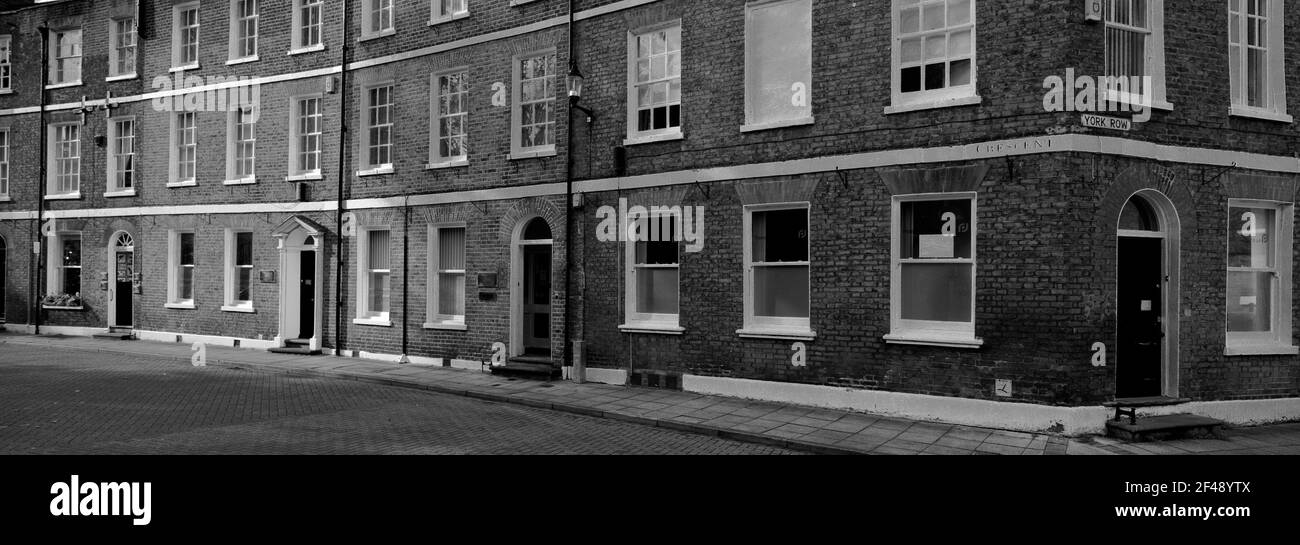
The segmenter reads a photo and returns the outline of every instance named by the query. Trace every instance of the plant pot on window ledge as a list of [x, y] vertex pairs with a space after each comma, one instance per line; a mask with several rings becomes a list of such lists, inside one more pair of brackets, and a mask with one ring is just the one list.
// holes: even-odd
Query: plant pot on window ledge
[[67, 310], [84, 310], [83, 301], [78, 293], [76, 294], [70, 294], [48, 295], [42, 300], [42, 307], [46, 309]]

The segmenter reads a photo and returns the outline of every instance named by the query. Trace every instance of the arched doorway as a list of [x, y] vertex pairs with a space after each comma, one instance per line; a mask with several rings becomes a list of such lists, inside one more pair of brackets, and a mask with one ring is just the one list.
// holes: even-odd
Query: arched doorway
[[1116, 398], [1177, 397], [1178, 324], [1180, 231], [1177, 213], [1171, 201], [1156, 190], [1141, 190], [1131, 196], [1122, 209], [1117, 227], [1116, 372]]
[[107, 285], [108, 291], [108, 326], [110, 330], [117, 328], [129, 329], [133, 327], [133, 304], [134, 280], [136, 271], [134, 239], [130, 233], [119, 231], [111, 237], [107, 253], [108, 261], [107, 269], [108, 273]]
[[549, 363], [551, 351], [552, 285], [552, 232], [544, 217], [534, 216], [520, 222], [514, 232], [512, 247], [512, 285], [511, 355], [542, 359]]

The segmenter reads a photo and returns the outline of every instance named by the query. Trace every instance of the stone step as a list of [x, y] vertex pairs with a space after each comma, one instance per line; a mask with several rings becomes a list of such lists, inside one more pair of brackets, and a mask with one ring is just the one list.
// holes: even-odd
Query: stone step
[[535, 360], [533, 357], [526, 360], [522, 358], [511, 358], [504, 366], [492, 367], [492, 374], [515, 375], [524, 375], [534, 377], [554, 378], [560, 376], [560, 369], [550, 364], [548, 360], [541, 360], [548, 363], [536, 363], [528, 360]]
[[134, 340], [135, 338], [132, 328], [111, 327], [107, 332], [103, 333], [94, 334], [92, 338], [110, 340]]
[[1176, 414], [1163, 416], [1150, 416], [1139, 418], [1136, 424], [1129, 423], [1128, 419], [1107, 421], [1107, 435], [1117, 439], [1136, 442], [1162, 440], [1189, 437], [1218, 437], [1225, 423], [1216, 419], [1189, 414]]
[[322, 354], [322, 350], [312, 350], [306, 347], [292, 346], [276, 348], [267, 349], [269, 352], [283, 354], [311, 355], [313, 356]]

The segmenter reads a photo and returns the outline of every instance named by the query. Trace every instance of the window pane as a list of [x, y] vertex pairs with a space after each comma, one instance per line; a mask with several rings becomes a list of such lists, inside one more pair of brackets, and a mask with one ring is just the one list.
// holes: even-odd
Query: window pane
[[368, 231], [368, 250], [369, 264], [368, 268], [373, 269], [390, 269], [390, 256], [391, 252], [390, 243], [390, 233], [386, 230]]
[[1270, 268], [1274, 267], [1275, 241], [1276, 233], [1272, 233], [1276, 220], [1276, 209], [1269, 208], [1229, 207], [1229, 235], [1228, 266], [1246, 268]]
[[1270, 272], [1229, 272], [1228, 277], [1227, 306], [1227, 331], [1232, 332], [1267, 332], [1272, 330], [1271, 320], [1274, 275]]
[[194, 271], [193, 267], [183, 266], [180, 271], [181, 275], [180, 299], [185, 300], [189, 300], [193, 299], [193, 279]]
[[252, 265], [252, 233], [246, 232], [236, 233], [236, 265]]
[[251, 288], [252, 268], [239, 268], [238, 273], [237, 300], [242, 302], [251, 300]]
[[462, 270], [466, 269], [464, 256], [465, 240], [465, 228], [446, 228], [439, 231], [439, 261], [438, 268], [442, 270]]
[[752, 261], [756, 263], [797, 262], [808, 261], [808, 210], [804, 208], [796, 209], [753, 212], [752, 237]]
[[63, 293], [75, 295], [80, 293], [80, 288], [81, 268], [69, 268], [63, 270]]
[[972, 322], [971, 295], [973, 264], [948, 264], [904, 263], [901, 271], [902, 295], [902, 319], [950, 322]]
[[386, 313], [390, 312], [389, 306], [390, 288], [390, 273], [384, 272], [372, 272], [370, 280], [370, 306], [369, 311], [377, 313]]
[[63, 266], [70, 266], [77, 267], [81, 265], [81, 242], [79, 238], [70, 239], [64, 240], [63, 247], [62, 262]]
[[954, 200], [905, 202], [900, 204], [901, 236], [900, 255], [901, 259], [947, 259], [971, 257], [971, 223], [972, 201], [968, 199]]
[[180, 236], [180, 263], [183, 265], [192, 265], [195, 263], [194, 258], [194, 234], [190, 233], [182, 233]]
[[[751, 122], [758, 123], [805, 117], [811, 115], [811, 100], [806, 97], [796, 106], [792, 88], [797, 82], [807, 89], [811, 87], [811, 1], [805, 0], [758, 5], [750, 9], [750, 24], [746, 35], [749, 63], [747, 67], [747, 96]], [[678, 55], [669, 55], [678, 68], [670, 69], [672, 75], [680, 74]]]
[[636, 312], [643, 313], [668, 314], [677, 314], [679, 310], [679, 301], [678, 288], [679, 272], [677, 268], [637, 268], [636, 273], [636, 293], [637, 297], [636, 306]]
[[780, 266], [778, 267], [755, 267], [753, 275], [754, 281], [754, 312], [756, 316], [805, 318], [809, 317], [809, 266]]
[[464, 304], [465, 275], [458, 273], [440, 273], [439, 278], [438, 307], [438, 314], [450, 316], [461, 316], [465, 315]]

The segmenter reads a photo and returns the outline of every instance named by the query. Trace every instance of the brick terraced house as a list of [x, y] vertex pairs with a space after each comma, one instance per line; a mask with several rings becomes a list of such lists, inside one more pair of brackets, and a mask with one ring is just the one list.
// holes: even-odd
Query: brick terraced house
[[0, 229], [6, 328], [34, 333], [95, 334], [386, 359], [409, 364], [564, 370], [570, 378], [804, 403], [1015, 429], [1083, 433], [1101, 430], [1113, 400], [1158, 399], [1162, 410], [1248, 423], [1300, 419], [1300, 361], [1294, 331], [1295, 205], [1300, 137], [1286, 93], [1299, 88], [1300, 6], [1280, 0], [1042, 0], [753, 0], [63, 0], [12, 7], [0, 14]]

